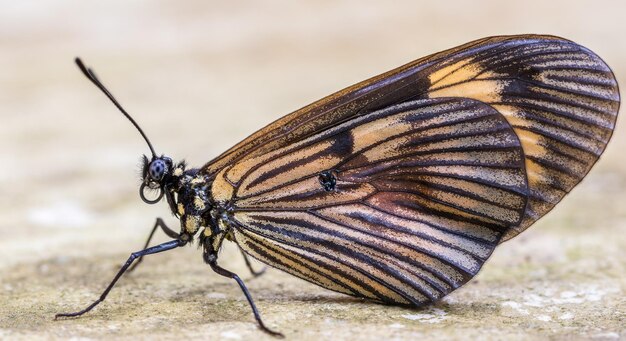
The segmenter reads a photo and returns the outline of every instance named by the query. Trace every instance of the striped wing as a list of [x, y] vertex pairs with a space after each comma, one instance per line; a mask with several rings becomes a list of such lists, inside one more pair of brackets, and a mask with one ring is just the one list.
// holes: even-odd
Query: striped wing
[[415, 99], [445, 97], [472, 98], [489, 104], [505, 116], [522, 143], [531, 193], [524, 219], [502, 239], [507, 240], [522, 231], [553, 208], [588, 172], [604, 150], [613, 130], [619, 106], [619, 95], [616, 81], [609, 67], [593, 52], [573, 42], [550, 36], [523, 35], [485, 38], [423, 58], [338, 92], [282, 118], [257, 132], [203, 167], [203, 171], [210, 176], [214, 176], [227, 165], [256, 157], [279, 149], [350, 120], [377, 110]]
[[[354, 118], [295, 143], [239, 162], [225, 168], [216, 176], [212, 186], [212, 196], [219, 205], [231, 207], [227, 223], [232, 229], [234, 239], [243, 250], [261, 261], [329, 289], [356, 296], [394, 303], [421, 305], [440, 298], [474, 277], [507, 230], [521, 221], [527, 201], [528, 191], [523, 152], [517, 136], [505, 118], [493, 108], [475, 100], [452, 98], [439, 98], [404, 102]], [[324, 186], [320, 181], [334, 179], [334, 185]]]

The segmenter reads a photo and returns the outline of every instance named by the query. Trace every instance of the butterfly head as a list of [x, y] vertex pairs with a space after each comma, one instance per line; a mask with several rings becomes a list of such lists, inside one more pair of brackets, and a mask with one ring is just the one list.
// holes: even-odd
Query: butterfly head
[[[174, 169], [174, 165], [172, 159], [163, 155], [159, 157], [153, 156], [150, 161], [147, 156], [144, 155], [142, 161], [143, 161], [142, 170], [142, 183], [140, 187], [140, 196], [143, 201], [149, 204], [153, 204], [159, 201], [164, 194], [166, 185], [172, 181], [172, 176]], [[158, 190], [159, 192], [158, 196], [154, 199], [149, 199], [145, 192]]]

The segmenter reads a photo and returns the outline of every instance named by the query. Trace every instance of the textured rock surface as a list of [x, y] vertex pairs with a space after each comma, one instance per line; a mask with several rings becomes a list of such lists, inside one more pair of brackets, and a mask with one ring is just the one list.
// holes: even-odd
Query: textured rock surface
[[[503, 5], [498, 0], [456, 4], [448, 2], [426, 5], [412, 2], [377, 5], [360, 1], [262, 5], [255, 2], [207, 5], [203, 0], [179, 7], [172, 2], [107, 2], [95, 7], [70, 1], [32, 3], [0, 2], [0, 163], [0, 339], [176, 339], [267, 339], [256, 327], [245, 300], [234, 282], [218, 277], [201, 261], [200, 252], [191, 247], [148, 258], [136, 272], [122, 279], [104, 304], [82, 318], [53, 322], [54, 313], [82, 308], [97, 297], [129, 254], [141, 246], [156, 216], [162, 216], [174, 226], [165, 204], [148, 207], [138, 199], [136, 166], [139, 155], [148, 151], [137, 133], [82, 76], [71, 62], [75, 55], [82, 55], [145, 129], [159, 151], [198, 166], [255, 130], [286, 113], [341, 88], [424, 55], [488, 35], [519, 33], [548, 33], [567, 37], [593, 49], [612, 66], [622, 84], [626, 78], [626, 26], [621, 17], [626, 5], [563, 1]], [[332, 293], [271, 269], [261, 278], [251, 279], [232, 244], [221, 254], [222, 265], [243, 275], [267, 324], [294, 339], [571, 339], [613, 340], [626, 337], [626, 164], [623, 160], [626, 128], [620, 123], [607, 152], [585, 181], [554, 211], [521, 236], [501, 246], [474, 280], [433, 307], [417, 310], [375, 304]]]

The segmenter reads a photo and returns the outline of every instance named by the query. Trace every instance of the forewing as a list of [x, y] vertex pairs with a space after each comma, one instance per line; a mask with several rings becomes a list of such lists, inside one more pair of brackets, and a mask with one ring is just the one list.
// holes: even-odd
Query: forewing
[[502, 239], [507, 239], [519, 233], [553, 208], [588, 172], [605, 148], [613, 131], [619, 105], [619, 93], [613, 73], [599, 57], [589, 50], [570, 41], [550, 36], [522, 35], [485, 38], [423, 58], [340, 91], [282, 118], [257, 132], [203, 167], [203, 171], [213, 177], [227, 165], [264, 155], [363, 115], [404, 102], [421, 98], [454, 97], [475, 99], [491, 105], [506, 117], [521, 141], [524, 151], [531, 197], [523, 220]]
[[[362, 115], [288, 146], [241, 161], [223, 169], [215, 178], [212, 187], [213, 198], [221, 205], [229, 205], [231, 214], [228, 221], [233, 230], [233, 236], [242, 249], [261, 261], [327, 288], [353, 295], [388, 302], [419, 305], [439, 299], [474, 276], [506, 232], [521, 221], [527, 201], [528, 190], [521, 145], [509, 123], [493, 108], [475, 100], [451, 98], [408, 101]], [[334, 188], [325, 188], [320, 182], [320, 173], [330, 174], [336, 181]]]

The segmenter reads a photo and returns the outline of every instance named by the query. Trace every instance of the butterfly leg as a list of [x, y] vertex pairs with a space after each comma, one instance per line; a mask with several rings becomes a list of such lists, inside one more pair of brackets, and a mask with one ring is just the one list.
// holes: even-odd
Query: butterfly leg
[[265, 332], [273, 336], [282, 338], [285, 336], [283, 334], [272, 330], [265, 326], [262, 320], [259, 312], [247, 288], [244, 283], [237, 274], [231, 272], [221, 267], [217, 263], [217, 258], [216, 254], [205, 253], [204, 258], [206, 262], [210, 265], [213, 271], [222, 276], [233, 279], [237, 282], [244, 294], [253, 312], [255, 318], [260, 328]]
[[121, 268], [108, 286], [97, 300], [84, 309], [77, 312], [56, 314], [55, 319], [62, 317], [74, 317], [82, 315], [91, 310], [104, 300], [118, 280], [136, 259], [146, 255], [158, 253], [170, 250], [185, 245], [188, 241], [180, 239], [177, 239], [154, 246], [143, 250], [132, 253], [126, 262]]
[[[175, 239], [179, 239], [179, 234], [167, 226], [161, 218], [157, 218], [154, 225], [144, 246], [143, 249], [147, 249], [158, 227], [163, 231], [168, 237]], [[143, 257], [139, 257], [135, 263], [128, 269], [128, 272], [131, 272], [143, 261]]]
[[265, 273], [267, 267], [264, 266], [261, 270], [256, 271], [252, 266], [252, 265], [246, 253], [240, 248], [241, 249], [239, 249], [244, 259], [246, 265], [253, 276], [254, 277], [258, 277]]

